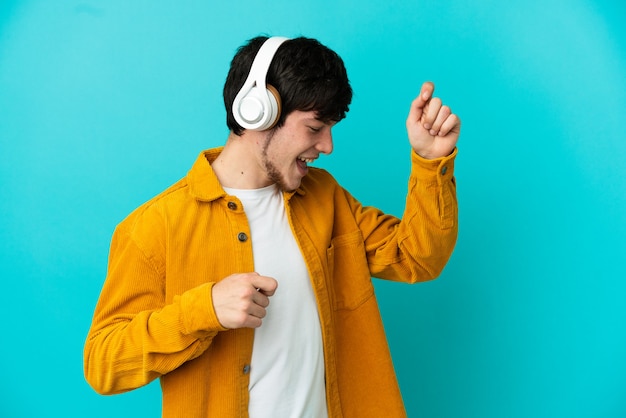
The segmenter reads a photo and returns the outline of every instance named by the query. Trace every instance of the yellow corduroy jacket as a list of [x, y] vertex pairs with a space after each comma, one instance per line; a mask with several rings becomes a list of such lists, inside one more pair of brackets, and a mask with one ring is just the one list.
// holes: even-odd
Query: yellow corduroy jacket
[[[254, 329], [227, 330], [220, 325], [212, 305], [212, 285], [233, 273], [254, 271], [249, 227], [241, 202], [225, 193], [210, 166], [221, 149], [202, 152], [186, 177], [140, 207], [119, 224], [113, 235], [107, 276], [84, 348], [84, 372], [87, 380], [98, 393], [113, 394], [135, 389], [160, 377], [162, 389], [163, 417], [248, 417], [248, 384]], [[330, 418], [402, 417], [406, 415], [384, 332], [371, 277], [411, 283], [432, 279], [439, 275], [452, 252], [457, 236], [456, 186], [453, 174], [455, 152], [448, 157], [436, 160], [425, 160], [412, 152], [412, 166], [405, 212], [401, 220], [359, 203], [324, 170], [312, 167], [297, 191], [284, 194], [289, 221], [308, 268], [316, 298], [322, 330], [328, 410]]]

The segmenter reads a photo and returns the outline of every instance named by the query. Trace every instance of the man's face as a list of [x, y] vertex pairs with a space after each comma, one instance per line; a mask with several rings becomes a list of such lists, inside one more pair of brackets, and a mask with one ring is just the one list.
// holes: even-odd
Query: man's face
[[314, 111], [303, 112], [295, 111], [288, 115], [283, 126], [268, 132], [261, 149], [261, 164], [270, 183], [276, 183], [282, 191], [293, 191], [299, 187], [302, 179], [308, 172], [308, 164], [317, 159], [321, 153], [330, 154], [333, 149], [331, 130], [335, 123], [325, 123], [316, 119]]

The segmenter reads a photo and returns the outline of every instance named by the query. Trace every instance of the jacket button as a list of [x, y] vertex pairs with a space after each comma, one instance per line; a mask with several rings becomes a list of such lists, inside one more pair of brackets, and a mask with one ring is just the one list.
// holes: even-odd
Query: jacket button
[[227, 205], [229, 209], [234, 210], [238, 209], [237, 208], [237, 204], [235, 202], [229, 201]]
[[243, 368], [243, 372], [244, 374], [248, 374], [250, 372], [251, 366], [248, 364], [246, 364]]
[[247, 241], [248, 237], [244, 232], [240, 232], [237, 237], [240, 242], [244, 242]]
[[443, 166], [445, 167], [442, 167], [441, 172], [442, 175], [445, 175], [446, 174], [448, 169], [447, 166]]

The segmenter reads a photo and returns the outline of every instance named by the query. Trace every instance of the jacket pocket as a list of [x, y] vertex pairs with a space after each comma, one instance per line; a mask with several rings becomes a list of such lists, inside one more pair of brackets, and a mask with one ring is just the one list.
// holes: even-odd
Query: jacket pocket
[[331, 244], [327, 251], [330, 282], [329, 286], [332, 292], [333, 303], [335, 310], [353, 310], [357, 308], [375, 294], [366, 257], [363, 240], [360, 231], [350, 233], [337, 236], [331, 240]]

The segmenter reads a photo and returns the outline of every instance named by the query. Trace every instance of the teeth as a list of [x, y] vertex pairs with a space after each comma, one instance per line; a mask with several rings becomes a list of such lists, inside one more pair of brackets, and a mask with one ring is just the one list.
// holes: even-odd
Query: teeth
[[314, 160], [315, 159], [300, 157], [298, 157], [298, 159], [304, 162], [308, 163], [312, 163]]

